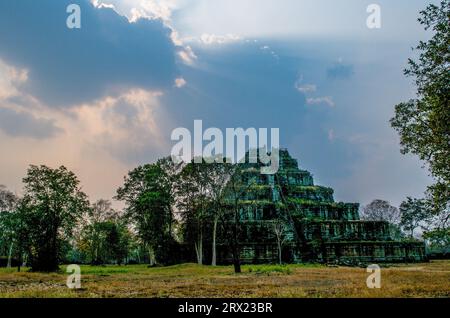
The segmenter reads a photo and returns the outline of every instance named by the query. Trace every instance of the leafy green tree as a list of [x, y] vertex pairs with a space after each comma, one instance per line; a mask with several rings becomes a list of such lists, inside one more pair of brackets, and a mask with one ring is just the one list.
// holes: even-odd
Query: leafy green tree
[[11, 263], [13, 251], [14, 246], [16, 242], [15, 238], [15, 234], [17, 219], [15, 211], [17, 206], [18, 198], [10, 191], [4, 186], [0, 184], [0, 255], [8, 255], [7, 267], [11, 267]]
[[0, 246], [4, 245], [2, 248], [6, 255], [8, 255], [7, 267], [11, 267], [12, 263], [12, 257], [15, 257], [19, 272], [21, 268], [22, 261], [26, 261], [28, 255], [27, 251], [27, 247], [29, 247], [29, 232], [24, 221], [25, 220], [24, 216], [26, 211], [21, 199], [18, 199], [15, 209], [9, 212], [4, 212], [0, 213]]
[[129, 238], [127, 230], [125, 226], [119, 222], [113, 221], [104, 221], [102, 222], [98, 222], [88, 227], [88, 231], [90, 230], [96, 233], [97, 240], [95, 243], [95, 254], [91, 254], [92, 263], [97, 264], [116, 263], [120, 265], [127, 256], [128, 252]]
[[429, 241], [431, 250], [434, 251], [442, 252], [444, 254], [449, 254], [450, 252], [450, 227], [446, 226], [448, 227], [442, 228], [436, 228], [430, 231], [426, 231], [424, 234], [423, 238]]
[[107, 239], [110, 245], [111, 257], [119, 266], [128, 258], [130, 243], [131, 245], [131, 234], [127, 227], [125, 223], [120, 222], [116, 222], [112, 228]]
[[430, 220], [430, 214], [428, 211], [427, 201], [423, 199], [415, 199], [407, 197], [406, 201], [402, 202], [400, 206], [400, 210], [401, 216], [400, 226], [406, 231], [410, 233], [410, 237], [414, 239], [414, 230], [420, 227], [424, 229], [423, 223]]
[[33, 271], [54, 271], [58, 269], [61, 256], [61, 241], [71, 237], [72, 230], [84, 211], [90, 208], [86, 195], [82, 192], [77, 178], [74, 173], [62, 166], [57, 169], [52, 169], [46, 166], [37, 166], [31, 165], [27, 172], [27, 176], [23, 179], [24, 185], [24, 196], [20, 203], [19, 217], [22, 230], [26, 231], [28, 239], [26, 248], [28, 252], [29, 260]]
[[161, 165], [158, 163], [140, 166], [129, 172], [125, 178], [124, 185], [118, 189], [116, 198], [125, 202], [126, 204], [125, 216], [134, 223], [140, 239], [146, 246], [149, 252], [150, 264], [153, 265], [157, 262], [156, 256], [158, 247], [159, 248], [171, 240], [171, 234], [172, 206], [173, 200], [171, 184], [167, 181], [168, 177]]
[[210, 163], [207, 169], [209, 170], [208, 174], [209, 176], [207, 185], [210, 199], [210, 208], [208, 212], [213, 221], [212, 242], [212, 260], [211, 262], [212, 266], [216, 266], [217, 260], [216, 242], [217, 238], [217, 231], [219, 220], [224, 217], [226, 204], [226, 187], [230, 177], [229, 173], [233, 167], [231, 163], [226, 163], [224, 159], [224, 162], [220, 162], [214, 161], [214, 163]]
[[163, 172], [161, 176], [164, 185], [168, 192], [169, 201], [168, 203], [168, 207], [170, 210], [169, 233], [174, 234], [174, 227], [177, 222], [175, 218], [175, 213], [174, 209], [176, 205], [176, 195], [177, 187], [179, 180], [179, 175], [183, 165], [182, 163], [176, 163], [169, 157], [165, 157], [157, 161], [157, 165], [161, 168]]
[[429, 245], [431, 251], [446, 254], [450, 254], [450, 222], [449, 218], [450, 210], [450, 204], [444, 209], [440, 213], [433, 217], [432, 224], [432, 228], [426, 230], [423, 236], [427, 241]]
[[203, 264], [203, 253], [204, 231], [205, 223], [208, 219], [208, 211], [211, 204], [210, 199], [210, 194], [208, 185], [211, 184], [210, 177], [210, 165], [203, 160], [197, 164], [194, 160], [185, 165], [179, 175], [179, 182], [177, 187], [178, 207], [185, 223], [185, 237], [187, 241], [193, 241], [198, 264]]
[[[128, 250], [130, 243], [130, 234], [124, 222], [113, 220], [101, 221], [89, 225], [84, 229], [81, 241], [81, 249], [86, 251], [89, 261], [93, 264], [117, 263], [121, 265], [128, 255]], [[91, 239], [95, 236], [95, 240]]]
[[226, 234], [230, 248], [232, 253], [233, 263], [235, 273], [241, 273], [240, 247], [239, 238], [241, 231], [241, 214], [240, 212], [243, 205], [243, 201], [245, 197], [249, 192], [251, 188], [255, 183], [254, 181], [245, 181], [243, 177], [245, 171], [248, 167], [246, 165], [238, 163], [229, 166], [225, 171], [228, 180], [226, 186], [224, 195], [226, 199], [225, 200], [226, 207], [222, 225]]
[[391, 120], [391, 125], [400, 134], [402, 154], [413, 153], [428, 164], [430, 171], [436, 182], [428, 190], [433, 202], [433, 209], [436, 214], [446, 207], [449, 201], [450, 193], [450, 79], [450, 4], [449, 0], [444, 0], [438, 5], [431, 4], [425, 10], [421, 12], [421, 16], [418, 20], [426, 30], [431, 29], [434, 33], [432, 38], [426, 42], [421, 41], [416, 49], [420, 52], [418, 60], [409, 59], [409, 65], [404, 74], [413, 77], [417, 88], [417, 98], [397, 105], [395, 109], [395, 115]]
[[79, 231], [79, 239], [77, 244], [83, 255], [87, 256], [88, 260], [91, 264], [101, 264], [106, 261], [101, 256], [105, 254], [100, 251], [106, 245], [104, 241], [105, 236], [103, 224], [108, 223], [115, 224], [119, 219], [119, 213], [112, 208], [112, 203], [108, 200], [100, 199], [91, 205], [90, 209], [85, 214], [81, 223], [81, 228]]

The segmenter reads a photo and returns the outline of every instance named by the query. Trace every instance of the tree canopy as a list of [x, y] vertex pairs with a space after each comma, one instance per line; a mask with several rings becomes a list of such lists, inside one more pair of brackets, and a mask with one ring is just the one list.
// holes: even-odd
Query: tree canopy
[[444, 0], [438, 5], [431, 4], [420, 14], [419, 23], [423, 25], [425, 29], [433, 32], [432, 38], [427, 41], [421, 41], [415, 49], [419, 54], [418, 59], [409, 59], [405, 75], [414, 78], [417, 89], [417, 98], [395, 105], [395, 115], [391, 120], [392, 127], [400, 134], [401, 150], [403, 154], [410, 153], [418, 155], [420, 159], [427, 163], [430, 171], [435, 180], [434, 184], [429, 187], [429, 194], [432, 200], [435, 213], [448, 206], [450, 198], [450, 84], [450, 4], [448, 0]]

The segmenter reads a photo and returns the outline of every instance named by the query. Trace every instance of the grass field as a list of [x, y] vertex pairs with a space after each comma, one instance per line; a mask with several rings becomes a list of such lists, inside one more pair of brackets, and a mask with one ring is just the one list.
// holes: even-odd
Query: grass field
[[365, 285], [368, 274], [365, 268], [343, 267], [328, 267], [320, 265], [288, 265], [284, 266], [268, 265], [253, 265], [243, 266], [243, 274], [234, 274], [231, 266], [216, 267], [187, 264], [157, 268], [149, 268], [145, 265], [115, 266], [81, 266], [82, 281], [80, 290], [67, 289], [65, 267], [61, 266], [61, 272], [47, 274], [26, 272], [17, 273], [12, 269], [0, 268], [0, 297], [450, 297], [450, 261], [433, 261], [429, 263], [394, 265], [381, 269], [381, 289], [370, 289]]

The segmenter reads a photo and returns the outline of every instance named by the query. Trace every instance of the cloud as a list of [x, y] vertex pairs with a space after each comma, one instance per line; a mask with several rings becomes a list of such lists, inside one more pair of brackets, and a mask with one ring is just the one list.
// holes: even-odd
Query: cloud
[[348, 79], [352, 77], [354, 73], [354, 70], [353, 65], [343, 64], [342, 61], [338, 61], [340, 62], [336, 63], [332, 66], [327, 69], [327, 77], [331, 79]]
[[218, 44], [224, 44], [231, 43], [242, 39], [238, 36], [233, 34], [220, 35], [210, 34], [205, 33], [200, 36], [200, 42], [203, 44], [209, 45]]
[[304, 93], [308, 93], [315, 92], [317, 90], [317, 86], [312, 84], [306, 84], [302, 85], [298, 83], [297, 82], [295, 86], [298, 91]]
[[[0, 130], [12, 137], [30, 137], [36, 139], [46, 139], [54, 136], [63, 130], [55, 125], [54, 120], [34, 115], [28, 108], [35, 106], [35, 102], [32, 97], [21, 94], [20, 87], [26, 83], [28, 79], [28, 71], [25, 69], [18, 69], [7, 64], [0, 60]], [[22, 104], [26, 104], [28, 107], [21, 107]]]
[[308, 98], [306, 100], [307, 104], [310, 105], [317, 105], [324, 104], [334, 108], [335, 104], [332, 97], [330, 96], [324, 96], [326, 97]]
[[53, 120], [43, 118], [39, 118], [27, 112], [16, 111], [11, 109], [0, 107], [0, 129], [7, 134], [14, 137], [28, 137], [38, 139], [44, 139], [53, 137], [63, 130], [56, 126]]
[[178, 75], [176, 61], [178, 48], [171, 39], [171, 30], [159, 19], [140, 19], [132, 23], [111, 8], [96, 8], [87, 0], [77, 1], [81, 8], [81, 29], [67, 29], [66, 24], [67, 15], [65, 7], [73, 1], [67, 0], [44, 0], [38, 1], [30, 0], [0, 1], [0, 57], [10, 65], [28, 70], [28, 80], [23, 89], [46, 104], [55, 107], [79, 104], [110, 95], [119, 94], [131, 88], [158, 90], [169, 89]]
[[135, 22], [137, 20], [141, 18], [160, 19], [168, 22], [171, 18], [173, 10], [177, 8], [176, 1], [172, 0], [94, 0], [94, 2], [97, 6], [100, 5], [112, 5], [116, 11], [125, 16], [131, 21]]
[[21, 69], [13, 67], [7, 64], [0, 60], [0, 101], [17, 96], [20, 94], [17, 87], [21, 85], [27, 81], [28, 77], [28, 71], [25, 69]]
[[302, 74], [299, 74], [298, 78], [295, 83], [295, 88], [300, 92], [304, 94], [310, 93], [312, 92], [316, 92], [317, 88], [317, 85], [313, 84], [303, 84], [303, 81], [304, 79]]
[[[5, 150], [0, 157], [0, 177], [3, 183], [18, 191], [22, 188], [20, 181], [30, 164], [43, 164], [53, 167], [65, 165], [79, 176], [84, 189], [91, 199], [112, 198], [117, 188], [122, 184], [124, 175], [139, 164], [148, 163], [167, 155], [169, 147], [166, 136], [160, 129], [170, 125], [170, 120], [166, 116], [164, 107], [160, 107], [161, 92], [133, 89], [118, 96], [107, 96], [98, 100], [64, 109], [56, 109], [43, 105], [27, 104], [22, 107], [16, 105], [0, 108], [0, 144]], [[63, 132], [54, 131], [52, 135], [49, 123], [54, 123], [64, 128]], [[2, 133], [6, 129], [10, 129], [9, 133]], [[7, 126], [2, 122], [7, 121]], [[19, 126], [21, 130], [17, 132]]]
[[176, 78], [175, 81], [175, 87], [180, 88], [184, 87], [187, 83], [185, 79], [180, 77], [181, 78]]
[[114, 158], [126, 164], [141, 164], [156, 159], [156, 155], [164, 153], [167, 138], [161, 133], [161, 127], [167, 124], [162, 113], [159, 100], [162, 92], [133, 89], [115, 97], [109, 96], [91, 103], [80, 105], [71, 110], [71, 116], [64, 117], [65, 126], [71, 127], [72, 134], [77, 130], [82, 131], [82, 135], [85, 142], [79, 148], [92, 153], [97, 147], [107, 152]]
[[187, 65], [193, 65], [196, 60], [197, 60], [197, 56], [196, 55], [190, 46], [185, 46], [184, 48], [179, 50], [178, 53], [179, 58]]

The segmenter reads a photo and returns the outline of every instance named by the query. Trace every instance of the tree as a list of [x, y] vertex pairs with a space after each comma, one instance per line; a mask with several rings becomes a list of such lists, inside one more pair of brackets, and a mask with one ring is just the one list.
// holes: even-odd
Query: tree
[[174, 200], [171, 189], [171, 184], [167, 182], [168, 178], [164, 170], [159, 163], [140, 166], [129, 172], [125, 178], [124, 185], [118, 189], [116, 199], [125, 201], [126, 205], [125, 216], [135, 224], [139, 236], [142, 242], [147, 246], [149, 254], [150, 265], [155, 265], [157, 261], [157, 249], [167, 243], [171, 237], [170, 229], [171, 225], [172, 215], [171, 205]]
[[15, 209], [18, 199], [15, 194], [8, 190], [7, 189], [4, 185], [0, 185], [0, 213], [3, 212], [11, 212]]
[[203, 264], [203, 245], [204, 237], [203, 237], [205, 222], [208, 216], [208, 209], [211, 205], [210, 198], [210, 193], [208, 185], [211, 185], [210, 165], [203, 160], [198, 163], [195, 160], [185, 165], [179, 175], [179, 183], [177, 189], [178, 203], [178, 207], [182, 213], [182, 216], [185, 222], [185, 239], [194, 241], [194, 247], [196, 254], [198, 264]]
[[87, 197], [81, 190], [78, 180], [74, 173], [62, 166], [57, 169], [52, 169], [46, 166], [37, 166], [31, 165], [27, 172], [27, 176], [23, 179], [24, 185], [24, 196], [20, 203], [19, 217], [28, 236], [28, 244], [27, 249], [29, 254], [31, 265], [33, 271], [54, 271], [58, 269], [61, 256], [61, 241], [71, 237], [73, 227], [84, 211], [90, 207]]
[[287, 238], [287, 236], [286, 235], [289, 229], [287, 225], [286, 221], [285, 221], [281, 219], [277, 219], [273, 222], [272, 226], [273, 234], [274, 232], [277, 242], [278, 253], [279, 261], [280, 266], [282, 263], [282, 248]]
[[15, 240], [15, 228], [17, 220], [16, 216], [15, 211], [17, 204], [18, 198], [4, 186], [0, 184], [0, 255], [8, 255], [7, 267], [11, 267], [11, 263], [13, 251]]
[[100, 199], [93, 203], [91, 207], [88, 211], [88, 222], [92, 224], [94, 223], [108, 221], [113, 221], [118, 220], [120, 216], [118, 211], [112, 208], [112, 203], [108, 200]]
[[432, 224], [432, 229], [426, 230], [423, 236], [428, 242], [430, 245], [431, 250], [444, 253], [444, 255], [450, 253], [450, 222], [449, 218], [450, 212], [450, 204], [438, 214], [433, 217]]
[[399, 209], [393, 206], [391, 206], [389, 202], [384, 200], [377, 199], [362, 208], [361, 219], [369, 221], [384, 221], [389, 223], [389, 227], [390, 233], [392, 238], [397, 239], [401, 239], [405, 237], [399, 225], [401, 217]]
[[111, 258], [108, 251], [105, 251], [110, 244], [108, 237], [111, 231], [116, 231], [121, 225], [120, 217], [118, 211], [114, 210], [110, 201], [108, 200], [100, 199], [94, 203], [85, 215], [83, 224], [79, 234], [80, 238], [78, 242], [78, 246], [83, 253], [88, 259], [91, 264], [102, 264], [106, 262]]
[[95, 249], [87, 248], [89, 255], [92, 264], [116, 263], [120, 265], [127, 256], [128, 254], [129, 238], [130, 238], [128, 230], [124, 223], [120, 221], [102, 221], [88, 226], [86, 229], [87, 237], [92, 236], [91, 232], [95, 232], [96, 241], [87, 240], [88, 244], [94, 244]]
[[162, 169], [163, 173], [162, 175], [163, 181], [166, 186], [169, 196], [170, 202], [168, 202], [169, 207], [170, 211], [169, 232], [173, 235], [174, 227], [177, 221], [175, 217], [175, 213], [174, 209], [176, 202], [176, 195], [177, 187], [179, 180], [179, 175], [183, 165], [182, 163], [175, 163], [171, 157], [165, 157], [157, 161], [158, 166]]
[[410, 59], [404, 75], [414, 77], [417, 88], [417, 98], [395, 106], [395, 115], [391, 120], [392, 127], [400, 134], [401, 150], [402, 154], [411, 153], [418, 155], [420, 159], [427, 163], [430, 171], [435, 180], [435, 184], [428, 188], [428, 192], [433, 202], [433, 211], [436, 213], [447, 205], [450, 199], [450, 73], [450, 26], [449, 22], [450, 16], [450, 4], [448, 0], [442, 0], [439, 6], [432, 4], [425, 9], [418, 20], [426, 30], [432, 29], [434, 36], [427, 42], [421, 41], [416, 49], [421, 53], [417, 61]]
[[361, 216], [362, 219], [369, 221], [385, 221], [391, 224], [398, 224], [400, 221], [400, 213], [398, 209], [390, 204], [388, 201], [376, 199], [369, 204], [364, 207]]
[[242, 207], [244, 198], [248, 193], [250, 189], [255, 183], [252, 181], [244, 181], [243, 177], [246, 169], [249, 169], [249, 166], [238, 162], [237, 164], [229, 165], [226, 171], [228, 181], [224, 192], [226, 205], [225, 212], [222, 224], [231, 248], [233, 260], [233, 264], [235, 273], [241, 273], [239, 236], [241, 231], [241, 215], [240, 211]]
[[402, 202], [400, 206], [400, 210], [401, 216], [400, 226], [406, 231], [410, 232], [410, 237], [414, 239], [414, 230], [420, 227], [424, 228], [422, 224], [430, 219], [430, 215], [427, 208], [426, 200], [420, 199], [414, 199], [407, 197], [406, 201]]
[[437, 251], [441, 251], [445, 255], [449, 253], [450, 253], [450, 227], [445, 227], [447, 228], [436, 228], [430, 231], [426, 231], [424, 234], [424, 239], [428, 240], [430, 244], [430, 248], [433, 250]]
[[209, 182], [208, 186], [210, 194], [211, 202], [211, 209], [209, 212], [213, 220], [212, 247], [212, 260], [211, 262], [212, 266], [216, 266], [217, 258], [216, 244], [218, 221], [224, 216], [225, 198], [226, 193], [225, 190], [230, 176], [228, 172], [232, 167], [230, 163], [226, 163], [224, 159], [224, 162], [216, 162], [209, 164]]
[[11, 267], [12, 263], [12, 258], [15, 257], [17, 262], [18, 270], [19, 272], [20, 270], [26, 246], [28, 246], [29, 238], [29, 234], [28, 230], [25, 226], [24, 219], [24, 207], [21, 200], [16, 198], [14, 208], [10, 207], [13, 210], [0, 212], [0, 255], [8, 255], [7, 267]]

